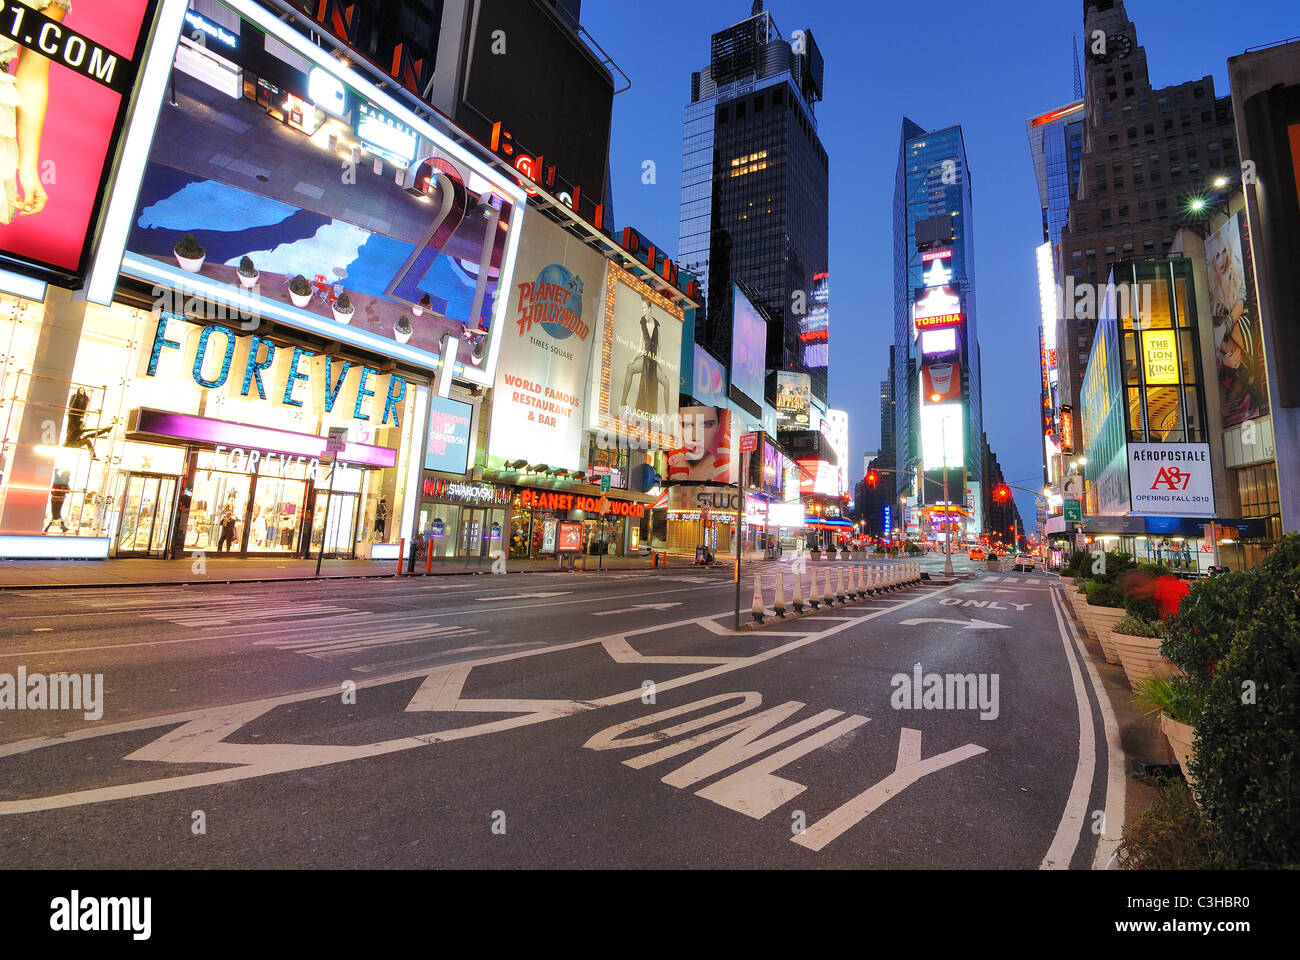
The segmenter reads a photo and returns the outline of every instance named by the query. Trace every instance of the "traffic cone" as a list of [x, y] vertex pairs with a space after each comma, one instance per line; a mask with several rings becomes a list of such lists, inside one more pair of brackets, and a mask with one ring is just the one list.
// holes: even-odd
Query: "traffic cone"
[[775, 594], [773, 606], [773, 610], [779, 618], [785, 619], [786, 608], [784, 600], [783, 579], [783, 572], [778, 570], [775, 575]]
[[752, 614], [755, 621], [761, 624], [764, 620], [764, 605], [761, 582], [761, 575], [755, 573], [754, 580], [754, 592], [752, 610]]
[[801, 578], [800, 572], [796, 569], [793, 573], [793, 593], [792, 604], [796, 613], [802, 613], [804, 608]]

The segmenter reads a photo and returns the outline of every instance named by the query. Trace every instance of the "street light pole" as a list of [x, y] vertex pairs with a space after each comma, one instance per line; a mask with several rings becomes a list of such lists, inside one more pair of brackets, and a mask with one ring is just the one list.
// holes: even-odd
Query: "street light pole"
[[941, 419], [941, 442], [943, 446], [943, 471], [944, 477], [943, 484], [945, 507], [945, 561], [944, 570], [945, 576], [952, 576], [954, 572], [951, 549], [951, 519], [952, 515], [949, 491], [946, 437], [946, 426], [945, 421]]

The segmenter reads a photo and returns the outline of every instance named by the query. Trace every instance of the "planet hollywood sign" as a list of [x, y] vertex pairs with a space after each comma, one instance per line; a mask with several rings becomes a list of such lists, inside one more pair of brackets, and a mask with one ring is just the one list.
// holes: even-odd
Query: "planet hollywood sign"
[[559, 511], [579, 510], [590, 514], [642, 518], [647, 507], [643, 504], [611, 499], [607, 497], [594, 497], [574, 494], [527, 490], [521, 490], [520, 495], [520, 506]]

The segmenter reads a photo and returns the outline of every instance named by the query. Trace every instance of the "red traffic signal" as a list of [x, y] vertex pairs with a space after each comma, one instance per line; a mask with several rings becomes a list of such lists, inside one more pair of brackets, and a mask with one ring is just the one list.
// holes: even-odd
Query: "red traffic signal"
[[1000, 502], [1010, 499], [1011, 495], [1010, 489], [1005, 484], [999, 486], [994, 489], [994, 499], [999, 502]]
[[873, 470], [868, 472], [866, 479], [867, 483], [871, 488], [875, 488], [877, 485], [879, 480], [879, 476], [876, 471]]

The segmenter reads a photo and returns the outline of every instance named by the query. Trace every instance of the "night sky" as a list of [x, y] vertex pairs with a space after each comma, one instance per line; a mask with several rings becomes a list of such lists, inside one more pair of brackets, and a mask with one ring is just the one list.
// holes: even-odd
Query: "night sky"
[[[821, 139], [830, 158], [831, 406], [849, 411], [852, 470], [860, 471], [862, 453], [879, 447], [879, 381], [886, 376], [892, 332], [892, 199], [902, 116], [930, 129], [962, 124], [974, 189], [975, 279], [984, 386], [984, 428], [1009, 480], [1035, 490], [1041, 486], [1042, 447], [1038, 431], [1037, 286], [1033, 250], [1041, 241], [1041, 214], [1024, 120], [1073, 100], [1072, 34], [1082, 38], [1082, 4], [1077, 0], [929, 5], [823, 0], [770, 0], [765, 4], [786, 39], [794, 29], [811, 29], [826, 61], [825, 100], [816, 106]], [[632, 81], [632, 88], [615, 98], [612, 157], [615, 225], [633, 225], [665, 249], [676, 252], [680, 191], [682, 128], [691, 72], [708, 65], [710, 34], [749, 15], [751, 0], [661, 0], [641, 6], [614, 0], [585, 0], [582, 23]], [[1126, 4], [1157, 87], [1212, 75], [1217, 97], [1229, 94], [1225, 59], [1251, 48], [1300, 35], [1300, 7], [1292, 0], [1258, 0], [1242, 5], [1202, 0], [1130, 0]], [[1017, 491], [1018, 506], [1031, 528], [1035, 514], [1033, 497]], [[656, 183], [642, 184], [643, 161], [655, 161]]]

